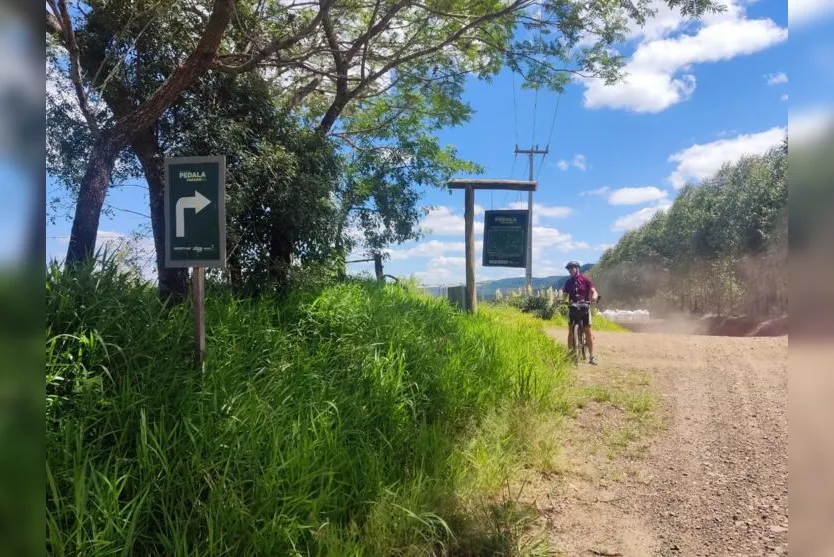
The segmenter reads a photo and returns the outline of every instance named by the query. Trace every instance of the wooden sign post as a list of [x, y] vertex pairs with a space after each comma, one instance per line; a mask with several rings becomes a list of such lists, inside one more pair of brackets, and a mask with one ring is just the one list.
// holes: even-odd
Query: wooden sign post
[[194, 310], [195, 330], [195, 358], [198, 363], [202, 363], [205, 357], [206, 348], [205, 335], [205, 309], [204, 305], [205, 295], [205, 276], [203, 267], [194, 267], [192, 273], [192, 297]]
[[205, 267], [225, 268], [226, 253], [225, 186], [225, 156], [166, 158], [164, 162], [165, 176], [165, 189], [164, 193], [166, 241], [165, 252], [165, 267], [192, 268], [191, 286], [195, 328], [195, 359], [201, 366], [206, 354], [204, 298], [205, 294]]
[[[475, 252], [474, 229], [474, 208], [475, 190], [479, 189], [492, 190], [537, 191], [538, 181], [493, 180], [481, 179], [453, 179], [448, 182], [450, 189], [465, 189], [465, 209], [464, 213], [465, 223], [466, 284], [466, 311], [474, 314], [477, 310], [477, 299], [475, 279]], [[527, 217], [532, 220], [532, 213]]]

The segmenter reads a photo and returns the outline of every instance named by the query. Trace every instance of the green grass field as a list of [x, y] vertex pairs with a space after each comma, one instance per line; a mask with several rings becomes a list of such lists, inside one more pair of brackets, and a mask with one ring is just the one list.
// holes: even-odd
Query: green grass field
[[65, 274], [52, 267], [47, 277], [46, 391], [47, 395], [46, 524], [47, 545], [50, 555], [464, 555], [513, 554], [522, 542], [492, 512], [516, 472], [543, 457], [529, 425], [572, 412], [576, 404], [565, 354], [528, 315], [485, 306], [477, 315], [466, 315], [407, 286], [356, 282], [295, 294], [287, 300], [240, 300], [209, 284], [206, 306], [208, 356], [201, 370], [192, 361], [192, 320], [190, 307], [163, 308], [151, 287], [138, 285], [107, 265], [104, 270]]

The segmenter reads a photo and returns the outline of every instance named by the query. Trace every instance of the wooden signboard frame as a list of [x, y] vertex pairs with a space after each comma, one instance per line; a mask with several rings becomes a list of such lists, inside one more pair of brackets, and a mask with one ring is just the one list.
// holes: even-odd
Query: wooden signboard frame
[[[538, 181], [499, 180], [479, 179], [453, 179], [448, 182], [449, 189], [463, 189], [465, 193], [465, 209], [464, 214], [465, 224], [466, 294], [466, 311], [473, 314], [477, 309], [477, 300], [475, 280], [475, 252], [474, 229], [474, 201], [476, 189], [489, 190], [532, 191], [537, 191]], [[528, 217], [532, 222], [532, 213]]]

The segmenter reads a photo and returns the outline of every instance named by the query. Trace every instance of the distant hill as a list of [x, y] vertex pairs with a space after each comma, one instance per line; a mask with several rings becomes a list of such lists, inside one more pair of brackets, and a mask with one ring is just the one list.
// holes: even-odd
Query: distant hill
[[[483, 298], [490, 299], [494, 298], [496, 290], [501, 290], [502, 294], [506, 294], [511, 291], [520, 289], [524, 287], [526, 283], [524, 276], [477, 282], [477, 293], [479, 298]], [[544, 277], [532, 277], [532, 286], [534, 290], [545, 289], [551, 287], [555, 289], [561, 289], [570, 275], [555, 275]], [[441, 287], [428, 287], [424, 290], [435, 296], [440, 295], [441, 291]], [[581, 271], [585, 273], [594, 266], [593, 262], [582, 266]]]

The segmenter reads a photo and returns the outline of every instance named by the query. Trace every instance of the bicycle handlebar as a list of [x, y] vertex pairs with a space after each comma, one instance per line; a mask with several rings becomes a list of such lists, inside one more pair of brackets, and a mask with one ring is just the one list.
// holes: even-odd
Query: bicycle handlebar
[[598, 297], [596, 301], [574, 301], [566, 300], [562, 303], [565, 305], [568, 305], [576, 307], [580, 307], [589, 306], [594, 303], [598, 304], [602, 297]]

